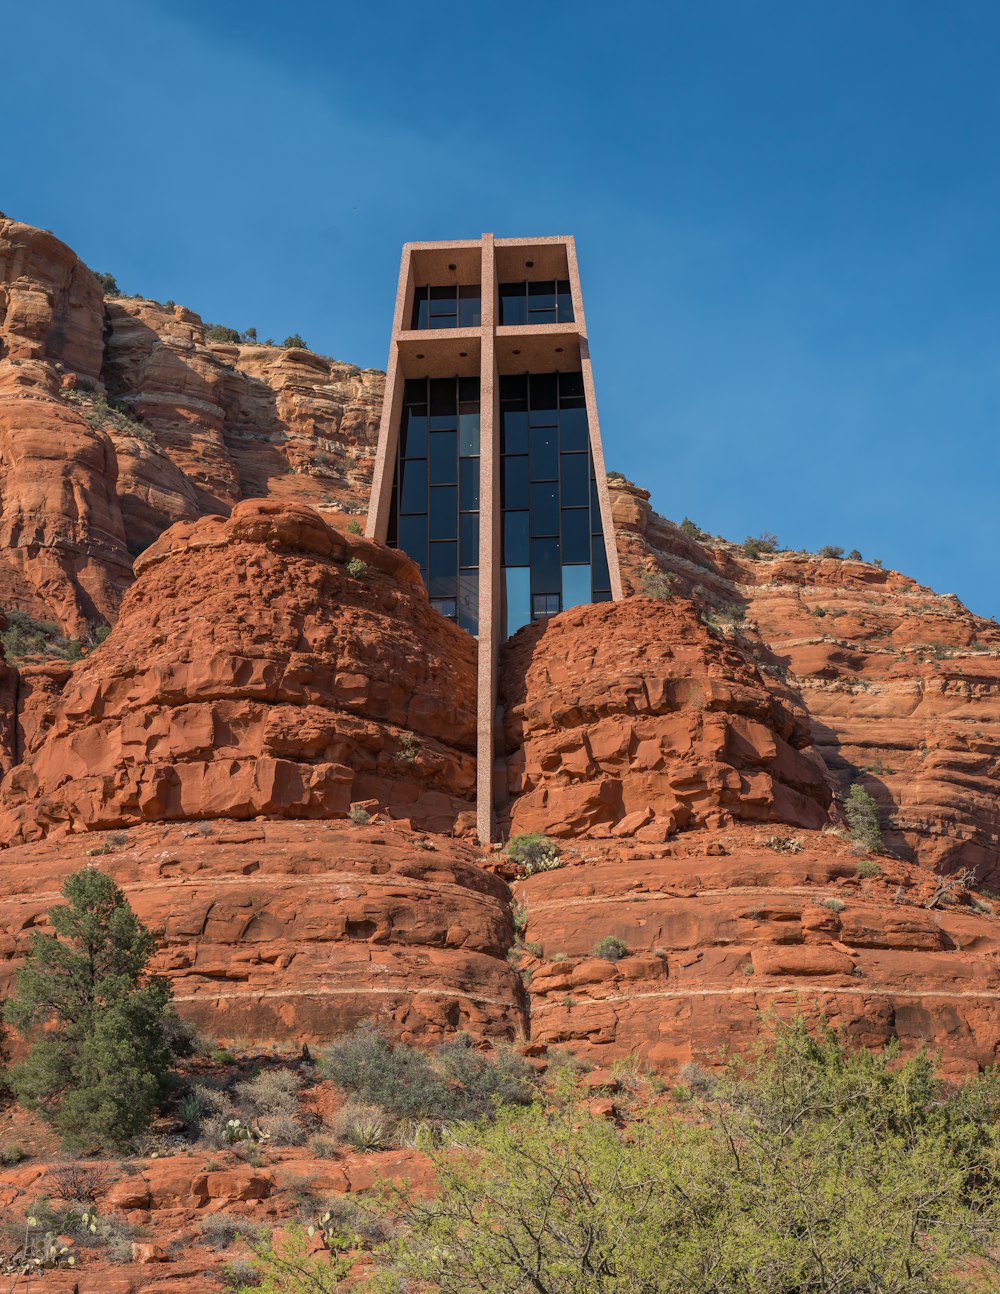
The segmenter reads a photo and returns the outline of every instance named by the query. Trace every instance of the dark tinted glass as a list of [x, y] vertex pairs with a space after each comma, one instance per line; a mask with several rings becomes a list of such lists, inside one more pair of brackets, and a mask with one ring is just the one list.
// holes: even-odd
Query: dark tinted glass
[[458, 622], [463, 629], [474, 635], [478, 632], [478, 572], [470, 574], [463, 574], [459, 575], [458, 594]]
[[457, 433], [453, 431], [431, 431], [430, 436], [430, 484], [435, 485], [455, 484], [457, 480]]
[[464, 511], [479, 509], [480, 460], [477, 458], [461, 458], [459, 465], [460, 470], [459, 491], [459, 508]]
[[431, 597], [455, 597], [457, 593], [457, 543], [431, 543], [428, 576], [428, 590]]
[[557, 286], [557, 314], [558, 322], [574, 322], [574, 315], [569, 281], [558, 281]]
[[590, 563], [591, 540], [588, 508], [563, 510], [561, 519], [562, 523], [562, 560], [563, 564]]
[[429, 516], [430, 539], [435, 540], [454, 540], [457, 535], [457, 486], [437, 486], [430, 489]]
[[559, 612], [559, 596], [555, 594], [534, 594], [532, 598], [532, 615], [534, 619], [546, 618]]
[[587, 455], [574, 453], [560, 455], [561, 501], [563, 507], [573, 507], [588, 508], [590, 500], [589, 464]]
[[528, 392], [527, 374], [506, 375], [500, 378], [500, 402], [506, 402], [512, 400], [526, 400]]
[[480, 450], [480, 416], [478, 412], [461, 412], [459, 416], [459, 427], [460, 431], [459, 450], [460, 455], [467, 456], [478, 455]]
[[503, 519], [503, 542], [502, 563], [506, 566], [527, 566], [529, 562], [529, 527], [528, 522], [529, 514], [525, 511], [520, 512], [505, 512]]
[[387, 544], [390, 546], [398, 546], [398, 500], [396, 488], [393, 488], [390, 498], [390, 509], [387, 527]]
[[501, 415], [501, 452], [507, 454], [518, 454], [527, 453], [528, 447], [528, 415], [526, 411], [504, 411]]
[[401, 429], [401, 443], [400, 452], [403, 457], [425, 457], [427, 453], [427, 416], [416, 415], [412, 409], [404, 408]]
[[584, 399], [584, 390], [582, 372], [566, 372], [559, 375], [560, 398], [564, 402], [571, 399]]
[[400, 465], [400, 514], [427, 512], [427, 459], [411, 459], [403, 461]]
[[478, 377], [461, 377], [459, 381], [458, 399], [463, 403], [476, 402], [477, 409], [461, 410], [465, 412], [474, 412], [478, 410], [478, 404], [480, 397], [480, 381]]
[[591, 476], [590, 488], [591, 494], [591, 514], [593, 531], [598, 534], [601, 530], [601, 519], [600, 504], [596, 482]]
[[557, 432], [555, 428], [533, 428], [530, 433], [531, 469], [532, 480], [555, 480], [557, 476], [558, 464]]
[[603, 539], [595, 535], [592, 547], [592, 580], [595, 594], [600, 590], [610, 590], [610, 579], [607, 561], [607, 557]]
[[561, 589], [561, 569], [559, 551], [559, 543], [557, 539], [544, 538], [531, 540], [531, 585], [533, 593], [542, 592], [558, 594]]
[[450, 414], [457, 415], [457, 392], [455, 379], [430, 379], [429, 386], [430, 413], [432, 417]]
[[528, 323], [556, 322], [556, 298], [554, 281], [545, 281], [528, 283]]
[[586, 451], [588, 447], [588, 424], [586, 408], [561, 408], [559, 415], [561, 449], [565, 452], [572, 451]]
[[526, 283], [507, 283], [500, 285], [501, 325], [523, 324], [526, 320]]
[[457, 294], [454, 286], [447, 287], [431, 287], [430, 292], [429, 323], [431, 327], [454, 327], [457, 321]]
[[459, 563], [461, 567], [478, 567], [479, 559], [479, 512], [461, 513], [459, 520]]
[[549, 483], [532, 483], [530, 488], [531, 532], [532, 536], [557, 536], [559, 532], [558, 484], [554, 482]]
[[428, 288], [415, 288], [411, 325], [412, 329], [426, 328], [428, 323]]
[[535, 374], [530, 377], [530, 406], [533, 414], [537, 411], [555, 409], [557, 405], [557, 374]]
[[525, 509], [529, 506], [528, 491], [528, 458], [524, 456], [503, 458], [502, 481], [502, 508], [507, 509]]
[[404, 516], [399, 519], [399, 532], [398, 547], [423, 567], [427, 562], [427, 518], [425, 514], [411, 516]]
[[455, 620], [456, 616], [456, 600], [453, 598], [432, 598], [430, 601], [432, 607], [440, 614], [449, 619]]
[[459, 327], [478, 327], [481, 323], [481, 300], [479, 286], [464, 286], [459, 289]]
[[404, 404], [424, 403], [427, 399], [427, 380], [423, 379], [406, 379], [404, 386]]

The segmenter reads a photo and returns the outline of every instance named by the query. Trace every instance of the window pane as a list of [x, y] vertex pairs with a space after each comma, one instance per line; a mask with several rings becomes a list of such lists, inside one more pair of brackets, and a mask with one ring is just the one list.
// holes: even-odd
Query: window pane
[[606, 552], [603, 538], [595, 535], [592, 546], [592, 576], [595, 601], [597, 591], [610, 590], [610, 579]]
[[465, 413], [459, 415], [459, 429], [460, 433], [459, 452], [462, 456], [478, 455], [480, 451], [480, 415], [476, 413]]
[[400, 517], [398, 524], [398, 547], [422, 567], [427, 567], [427, 538], [428, 534], [426, 514]]
[[554, 594], [533, 594], [532, 602], [533, 619], [543, 619], [558, 613], [560, 609], [559, 596]]
[[430, 379], [429, 386], [430, 413], [432, 417], [448, 414], [457, 415], [457, 400], [456, 381], [452, 377], [443, 379]]
[[457, 536], [457, 486], [436, 486], [430, 490], [429, 520], [430, 536], [431, 540], [455, 540]]
[[506, 566], [529, 566], [529, 515], [527, 511], [519, 512], [505, 512], [503, 518], [502, 564]]
[[555, 309], [556, 284], [554, 280], [532, 282], [527, 285], [528, 297], [528, 307], [529, 311], [540, 309]]
[[454, 598], [457, 594], [457, 542], [448, 543], [431, 543], [430, 548], [428, 590], [431, 597], [449, 597]]
[[411, 328], [415, 329], [427, 327], [428, 311], [428, 288], [415, 288], [411, 321]]
[[505, 587], [504, 630], [505, 636], [509, 636], [525, 625], [529, 624], [531, 619], [530, 606], [530, 570], [526, 567], [508, 567], [505, 572]]
[[553, 538], [531, 540], [531, 577], [532, 592], [545, 592], [558, 594], [561, 589], [561, 570], [558, 540]]
[[533, 428], [530, 433], [531, 457], [531, 478], [537, 481], [556, 480], [558, 471], [557, 432], [555, 428]]
[[562, 408], [559, 415], [561, 448], [564, 452], [575, 451], [587, 451], [589, 442], [587, 413], [585, 408]]
[[430, 436], [430, 484], [435, 485], [455, 484], [457, 480], [457, 433], [453, 431], [431, 431]]
[[398, 547], [398, 482], [394, 481], [393, 488], [390, 495], [390, 509], [387, 527], [387, 545], [391, 547]]
[[560, 454], [561, 502], [563, 507], [574, 507], [589, 508], [590, 498], [590, 487], [588, 458], [586, 454], [575, 453], [567, 454]]
[[479, 512], [460, 513], [459, 522], [459, 565], [464, 568], [479, 566]]
[[400, 433], [400, 452], [402, 457], [427, 457], [427, 416], [418, 416], [409, 409], [404, 407]]
[[592, 477], [590, 482], [591, 500], [591, 517], [592, 531], [596, 534], [602, 531], [601, 519], [600, 502], [598, 494], [596, 482]]
[[427, 401], [427, 381], [424, 377], [420, 379], [405, 379], [403, 402], [407, 405], [423, 403]]
[[503, 411], [501, 417], [501, 452], [505, 454], [526, 454], [528, 450], [528, 415], [526, 411]]
[[559, 375], [560, 400], [564, 402], [571, 399], [584, 399], [584, 389], [582, 371], [564, 372]]
[[562, 560], [564, 564], [589, 563], [591, 554], [591, 540], [589, 520], [589, 508], [576, 508], [562, 511]]
[[530, 377], [530, 406], [532, 411], [553, 409], [557, 408], [557, 374], [535, 374]]
[[400, 513], [427, 513], [427, 459], [410, 459], [400, 463]]
[[523, 324], [526, 320], [526, 285], [522, 283], [508, 283], [500, 285], [501, 325], [508, 325]]
[[[469, 402], [474, 402], [478, 405], [480, 397], [480, 381], [479, 377], [463, 377], [459, 379], [459, 400], [464, 403]], [[466, 410], [473, 413], [476, 410]]]
[[453, 328], [457, 327], [458, 321], [457, 314], [453, 311], [452, 313], [436, 314], [430, 315], [428, 326], [433, 329]]
[[529, 310], [527, 323], [532, 325], [552, 323], [557, 322], [557, 315], [554, 307], [550, 309], [535, 309]]
[[531, 528], [531, 536], [559, 536], [559, 527], [558, 485], [554, 482], [548, 483], [533, 483], [530, 488]]
[[470, 574], [460, 574], [458, 586], [458, 622], [463, 629], [474, 635], [478, 633], [478, 602], [479, 578], [478, 571]]
[[500, 399], [502, 403], [512, 400], [527, 400], [527, 374], [517, 374], [500, 377]]
[[528, 456], [507, 456], [502, 461], [502, 485], [501, 504], [504, 509], [527, 509], [529, 505], [528, 488]]
[[481, 325], [481, 305], [480, 292], [477, 286], [460, 287], [459, 310], [459, 327], [477, 327]]
[[477, 510], [479, 505], [480, 461], [477, 456], [476, 458], [462, 458], [459, 463], [460, 474], [459, 489], [459, 506], [461, 511]]
[[574, 322], [574, 315], [569, 281], [564, 280], [557, 283], [557, 313], [559, 322]]
[[562, 569], [562, 606], [564, 610], [574, 606], [590, 603], [592, 594], [591, 583], [591, 569], [589, 565], [564, 565]]

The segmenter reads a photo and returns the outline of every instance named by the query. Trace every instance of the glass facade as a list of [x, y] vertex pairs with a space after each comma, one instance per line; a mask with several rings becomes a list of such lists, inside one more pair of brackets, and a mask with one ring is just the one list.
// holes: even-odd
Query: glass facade
[[514, 375], [500, 378], [500, 418], [503, 634], [505, 638], [524, 625], [579, 604], [611, 600], [611, 588], [591, 450], [582, 373]]
[[551, 280], [547, 281], [500, 283], [500, 325], [517, 325], [574, 322], [574, 314], [569, 280]]
[[415, 289], [410, 329], [479, 327], [481, 323], [481, 287], [477, 284], [419, 287]]
[[387, 542], [403, 550], [418, 563], [433, 607], [475, 636], [478, 630], [480, 436], [479, 377], [408, 379], [405, 383]]

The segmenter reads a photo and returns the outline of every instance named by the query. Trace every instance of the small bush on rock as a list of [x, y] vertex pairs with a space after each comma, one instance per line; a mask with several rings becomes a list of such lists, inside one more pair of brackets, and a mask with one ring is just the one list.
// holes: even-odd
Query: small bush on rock
[[239, 344], [241, 340], [241, 333], [237, 330], [223, 325], [211, 324], [206, 326], [205, 337], [206, 342], [221, 344]]
[[282, 347], [286, 348], [297, 348], [308, 349], [307, 342], [298, 334], [293, 334], [286, 337], [282, 343]]
[[624, 957], [629, 955], [629, 950], [626, 944], [618, 937], [608, 935], [599, 940], [592, 951], [592, 955], [614, 963]]
[[366, 574], [368, 568], [366, 563], [362, 559], [355, 557], [351, 557], [346, 564], [346, 569], [351, 578], [360, 579]]
[[879, 851], [882, 847], [882, 838], [881, 815], [876, 801], [858, 782], [851, 786], [845, 805], [845, 810], [851, 838], [855, 845], [870, 852]]
[[523, 867], [526, 877], [538, 872], [556, 869], [561, 865], [561, 852], [557, 843], [543, 833], [533, 832], [520, 834], [511, 838], [506, 849], [508, 857], [515, 863]]
[[875, 860], [863, 859], [857, 865], [855, 871], [856, 876], [861, 879], [870, 879], [883, 875], [883, 869]]

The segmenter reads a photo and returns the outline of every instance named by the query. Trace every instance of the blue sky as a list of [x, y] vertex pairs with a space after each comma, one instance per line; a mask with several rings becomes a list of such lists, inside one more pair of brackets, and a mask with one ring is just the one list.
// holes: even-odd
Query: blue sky
[[1000, 8], [990, 0], [837, 0], [690, 0], [520, 3], [343, 4], [304, 0], [286, 8], [253, 0], [42, 0], [4, 12], [4, 146], [0, 209], [58, 233], [94, 268], [113, 271], [124, 290], [185, 303], [208, 319], [279, 338], [298, 330], [316, 350], [383, 368], [400, 245], [408, 239], [574, 233], [578, 243], [607, 461], [652, 491], [657, 510], [736, 539], [768, 529], [792, 547], [854, 546], [989, 615], [998, 614], [1000, 341]]

